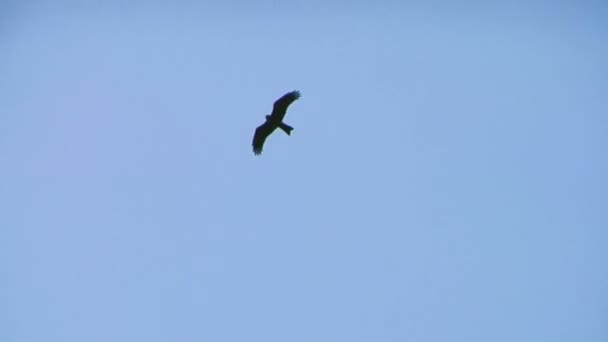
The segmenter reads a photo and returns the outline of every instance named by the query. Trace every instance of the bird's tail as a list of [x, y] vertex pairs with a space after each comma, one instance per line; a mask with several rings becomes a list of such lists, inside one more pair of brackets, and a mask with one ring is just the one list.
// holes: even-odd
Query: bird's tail
[[280, 123], [279, 126], [279, 128], [283, 130], [287, 135], [290, 135], [292, 130], [294, 128], [284, 123]]

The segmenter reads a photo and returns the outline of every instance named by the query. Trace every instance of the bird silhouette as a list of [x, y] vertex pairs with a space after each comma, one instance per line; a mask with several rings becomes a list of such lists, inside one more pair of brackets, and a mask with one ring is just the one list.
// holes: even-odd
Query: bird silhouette
[[268, 136], [274, 132], [278, 128], [284, 131], [289, 136], [294, 128], [283, 122], [288, 107], [296, 100], [300, 98], [300, 92], [296, 90], [287, 93], [274, 102], [272, 113], [265, 116], [266, 120], [263, 124], [257, 127], [254, 134], [252, 143], [254, 155], [260, 155], [262, 152], [264, 144]]

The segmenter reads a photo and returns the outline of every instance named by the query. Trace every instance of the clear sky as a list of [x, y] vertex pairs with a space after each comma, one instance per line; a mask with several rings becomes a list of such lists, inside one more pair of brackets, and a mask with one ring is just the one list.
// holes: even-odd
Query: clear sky
[[[0, 342], [163, 342], [167, 341], [250, 342], [559, 341], [608, 342], [608, 7], [604, 1], [495, 2], [317, 1], [232, 1], [152, 2], [3, 1], [0, 6]], [[262, 156], [252, 155], [251, 136], [278, 97], [296, 88], [303, 96], [289, 108], [285, 121], [296, 128], [290, 137], [278, 131], [268, 139]]]

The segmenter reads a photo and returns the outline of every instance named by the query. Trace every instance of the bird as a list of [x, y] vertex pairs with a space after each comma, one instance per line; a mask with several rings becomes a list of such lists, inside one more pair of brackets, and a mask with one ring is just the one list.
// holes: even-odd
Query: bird
[[274, 102], [272, 113], [265, 116], [266, 120], [263, 124], [257, 127], [254, 134], [252, 143], [254, 155], [258, 155], [262, 154], [263, 146], [268, 136], [274, 132], [278, 127], [288, 135], [291, 135], [293, 127], [283, 122], [287, 109], [295, 100], [299, 99], [301, 95], [299, 91], [295, 90], [285, 94]]

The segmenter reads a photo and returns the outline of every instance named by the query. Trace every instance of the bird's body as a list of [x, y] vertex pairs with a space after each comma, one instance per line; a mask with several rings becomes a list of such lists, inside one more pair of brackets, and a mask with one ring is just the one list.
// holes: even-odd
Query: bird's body
[[300, 97], [300, 91], [290, 91], [274, 102], [272, 114], [266, 116], [266, 120], [263, 124], [256, 128], [252, 143], [254, 155], [260, 155], [262, 152], [264, 143], [267, 137], [271, 134], [278, 128], [282, 129], [286, 134], [290, 135], [293, 128], [283, 122], [288, 106]]

